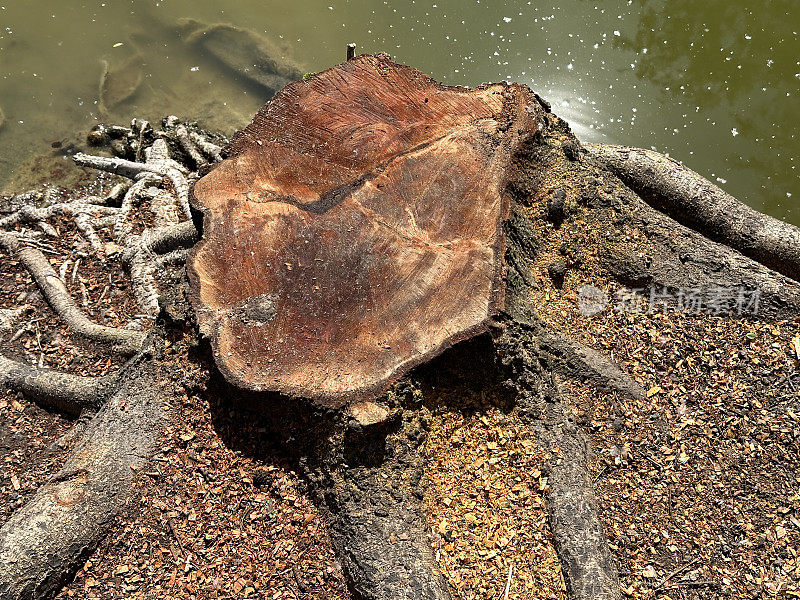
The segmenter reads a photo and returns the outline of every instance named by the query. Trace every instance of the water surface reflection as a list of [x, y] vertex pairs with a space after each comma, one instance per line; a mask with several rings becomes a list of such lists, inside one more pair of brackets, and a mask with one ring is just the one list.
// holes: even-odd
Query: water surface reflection
[[[469, 0], [317, 1], [238, 0], [222, 3], [211, 0], [87, 0], [56, 3], [45, 0], [0, 0], [0, 107], [6, 118], [0, 129], [0, 190], [9, 192], [25, 188], [44, 171], [63, 182], [76, 172], [63, 152], [84, 145], [84, 134], [97, 121], [127, 122], [133, 115], [154, 119], [170, 113], [199, 120], [204, 126], [230, 132], [246, 123], [269, 94], [270, 85], [246, 66], [262, 50], [296, 65], [293, 73], [320, 70], [343, 60], [346, 42], [357, 41], [360, 51], [385, 51], [447, 83], [471, 85], [504, 79], [527, 83], [552, 103], [555, 111], [569, 120], [580, 139], [651, 147], [679, 158], [738, 197], [771, 214], [800, 224], [796, 160], [800, 147], [794, 123], [800, 74], [797, 8], [794, 0], [748, 3], [737, 1], [641, 0], [592, 2], [577, 0], [558, 2]], [[228, 44], [218, 28], [214, 43], [205, 33], [216, 24], [232, 25], [255, 37]]]

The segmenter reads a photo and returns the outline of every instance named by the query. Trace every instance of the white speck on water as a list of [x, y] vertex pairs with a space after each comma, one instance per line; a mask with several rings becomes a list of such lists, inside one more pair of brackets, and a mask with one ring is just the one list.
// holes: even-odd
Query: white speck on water
[[617, 37], [621, 36], [621, 32], [618, 30], [614, 30], [613, 32], [614, 36], [618, 36]]
[[566, 68], [569, 70], [572, 70], [574, 67], [573, 63], [569, 63]]
[[512, 18], [510, 17], [503, 17], [503, 21], [507, 23], [508, 23], [512, 21]]
[[774, 61], [773, 59], [768, 59], [766, 62], [767, 66], [770, 67], [773, 65]]
[[199, 66], [194, 66], [190, 68], [191, 73], [192, 72], [195, 72], [199, 70]]
[[719, 177], [716, 177], [716, 181], [717, 181], [723, 184], [727, 183], [727, 180], [723, 178]]
[[737, 128], [732, 128], [731, 131], [732, 136], [735, 137], [739, 134]]

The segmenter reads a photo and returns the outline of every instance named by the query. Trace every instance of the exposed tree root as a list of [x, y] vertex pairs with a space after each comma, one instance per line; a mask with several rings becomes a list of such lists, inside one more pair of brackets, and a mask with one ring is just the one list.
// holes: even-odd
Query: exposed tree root
[[53, 597], [62, 586], [71, 579], [112, 525], [116, 515], [124, 503], [137, 477], [137, 471], [145, 465], [165, 422], [172, 391], [165, 383], [171, 372], [162, 363], [142, 357], [128, 364], [119, 377], [119, 386], [105, 405], [87, 427], [75, 449], [59, 473], [39, 489], [33, 497], [0, 528], [0, 597], [6, 600], [27, 600]]
[[727, 245], [772, 269], [800, 282], [800, 229], [750, 208], [698, 174], [672, 159], [651, 150], [620, 146], [587, 143], [584, 147], [588, 154], [617, 175], [629, 187], [651, 205], [684, 225], [702, 233], [711, 239]]
[[167, 178], [170, 182], [176, 195], [184, 217], [191, 218], [188, 196], [189, 192], [188, 169], [170, 158], [167, 144], [164, 139], [158, 138], [145, 152], [146, 162], [136, 162], [118, 158], [109, 158], [77, 153], [73, 158], [78, 165], [105, 171], [139, 181], [143, 179], [151, 185], [153, 176], [161, 178]]
[[145, 230], [142, 234], [138, 241], [138, 250], [143, 251], [151, 252], [154, 254], [165, 254], [182, 247], [185, 248], [191, 247], [199, 238], [199, 234], [192, 221], [186, 221], [173, 225]]
[[[650, 206], [632, 191], [621, 189], [618, 196], [619, 206], [603, 208], [594, 213], [599, 222], [608, 223], [609, 228], [616, 221], [616, 229], [606, 237], [607, 243], [599, 250], [602, 264], [614, 278], [627, 285], [648, 290], [667, 289], [683, 289], [724, 290], [733, 294], [728, 309], [719, 309], [719, 314], [733, 313], [737, 315], [757, 313], [778, 318], [789, 318], [800, 312], [800, 283], [765, 266], [720, 243], [715, 242], [704, 235], [682, 225]], [[748, 310], [738, 310], [736, 303], [738, 293], [752, 298], [755, 292], [758, 299], [757, 305]], [[642, 251], [642, 243], [633, 243], [619, 230], [624, 227], [639, 232], [646, 242], [646, 252]]]
[[97, 411], [113, 390], [117, 376], [99, 377], [84, 377], [36, 368], [0, 355], [0, 387], [5, 386], [22, 393], [47, 408], [56, 410], [76, 417], [85, 411]]
[[67, 291], [63, 283], [49, 262], [39, 250], [21, 244], [12, 233], [0, 232], [0, 245], [19, 260], [29, 272], [52, 308], [77, 334], [96, 341], [113, 344], [121, 354], [132, 355], [140, 348], [145, 335], [138, 331], [109, 327], [93, 323], [78, 307]]
[[189, 135], [190, 140], [207, 156], [211, 159], [211, 162], [218, 162], [223, 159], [222, 154], [223, 148], [204, 138], [196, 132], [192, 131]]
[[588, 382], [602, 392], [615, 392], [627, 398], [642, 398], [646, 392], [613, 361], [595, 350], [568, 338], [539, 318], [531, 317], [517, 323], [530, 329], [530, 334], [536, 341], [536, 351], [538, 359], [552, 372], [583, 382]]
[[545, 468], [548, 478], [548, 489], [546, 495], [547, 512], [554, 545], [562, 566], [562, 572], [569, 597], [575, 600], [615, 600], [621, 598], [619, 578], [598, 513], [593, 483], [587, 469], [587, 452], [585, 439], [580, 429], [572, 420], [569, 409], [560, 402], [547, 404], [546, 411], [547, 415], [544, 428], [540, 432], [540, 445], [550, 453]]
[[11, 330], [18, 321], [21, 320], [30, 309], [29, 305], [24, 305], [20, 307], [12, 309], [0, 309], [0, 333]]
[[4, 228], [26, 223], [39, 225], [48, 235], [55, 236], [55, 231], [45, 222], [51, 218], [63, 215], [71, 216], [82, 235], [89, 241], [94, 251], [99, 254], [103, 252], [102, 244], [96, 232], [97, 225], [102, 223], [102, 217], [113, 217], [120, 209], [99, 204], [100, 199], [91, 196], [81, 201], [55, 204], [41, 208], [28, 205], [6, 217], [0, 219], [0, 227]]
[[[586, 444], [580, 428], [573, 422], [570, 409], [562, 403], [562, 395], [551, 373], [551, 357], [540, 350], [541, 330], [511, 321], [499, 331], [495, 341], [500, 365], [506, 379], [506, 385], [514, 390], [519, 416], [535, 430], [540, 447], [549, 455], [546, 465], [548, 475], [547, 512], [555, 550], [559, 558], [569, 597], [574, 600], [609, 600], [621, 597], [618, 576], [598, 513], [593, 484], [588, 474]], [[550, 337], [570, 345], [560, 334], [546, 333]]]
[[[121, 128], [113, 134], [130, 137], [137, 158], [144, 157], [144, 162], [79, 154], [74, 157], [77, 163], [128, 177], [134, 180], [132, 185], [115, 187], [109, 196], [112, 200], [121, 198], [119, 208], [105, 205], [102, 199], [91, 197], [68, 203], [59, 203], [41, 208], [27, 205], [0, 220], [0, 227], [11, 227], [21, 224], [35, 224], [54, 237], [56, 233], [46, 220], [61, 215], [70, 216], [98, 256], [103, 256], [106, 251], [96, 229], [112, 224], [115, 243], [122, 249], [121, 256], [131, 275], [133, 294], [142, 315], [154, 317], [159, 313], [157, 275], [166, 265], [180, 263], [180, 254], [162, 260], [158, 255], [191, 245], [196, 241], [198, 234], [190, 218], [188, 199], [189, 183], [196, 175], [170, 157], [168, 139], [182, 147], [190, 159], [198, 159], [201, 165], [209, 164], [200, 151], [210, 152], [213, 161], [220, 157], [219, 148], [195, 131], [191, 137], [187, 128], [173, 116], [164, 120], [167, 131], [154, 132], [147, 121], [134, 119], [131, 129]], [[124, 330], [93, 324], [69, 297], [63, 284], [37, 249], [24, 247], [16, 233], [0, 231], [0, 245], [16, 255], [31, 273], [54, 309], [79, 334], [94, 340], [114, 343], [123, 354], [133, 354], [140, 346], [144, 334], [134, 330], [142, 326], [139, 319]], [[157, 226], [133, 235], [137, 206], [148, 199]], [[159, 189], [165, 178], [170, 182], [172, 190]], [[104, 128], [103, 132], [111, 132], [112, 128]]]
[[[145, 463], [164, 423], [171, 394], [166, 382], [175, 369], [166, 367], [162, 359], [152, 359], [153, 350], [140, 351], [146, 337], [143, 332], [94, 324], [69, 295], [63, 281], [40, 250], [25, 243], [40, 243], [24, 232], [0, 231], [0, 245], [26, 268], [52, 308], [78, 336], [112, 344], [126, 356], [139, 352], [118, 374], [93, 379], [38, 369], [0, 355], [0, 384], [23, 393], [46, 406], [75, 416], [100, 410], [82, 434], [80, 443], [59, 474], [39, 489], [35, 496], [0, 528], [0, 599], [51, 598], [74, 574], [109, 528], [135, 481], [136, 470]], [[34, 224], [50, 236], [57, 234], [46, 220], [63, 215], [71, 217], [98, 257], [105, 252], [96, 229], [113, 224], [120, 257], [130, 270], [135, 298], [151, 317], [160, 312], [155, 274], [167, 264], [179, 264], [183, 256], [180, 249], [197, 241], [198, 233], [189, 217], [187, 176], [193, 177], [186, 168], [169, 158], [166, 133], [145, 148], [146, 139], [154, 135], [147, 122], [134, 120], [131, 130], [122, 131], [134, 139], [137, 157], [146, 156], [145, 163], [85, 156], [83, 163], [134, 178], [133, 185], [116, 186], [107, 200], [121, 202], [120, 208], [104, 205], [105, 201], [94, 197], [37, 208], [27, 205], [0, 220], [0, 228]], [[133, 235], [134, 208], [149, 198], [157, 227]], [[0, 315], [2, 330], [8, 330], [27, 310], [25, 306], [15, 310], [4, 309]], [[186, 149], [204, 146], [191, 139], [184, 125], [172, 123]], [[157, 188], [166, 179], [170, 182], [172, 193]], [[150, 336], [157, 343], [163, 331]], [[214, 144], [204, 150], [216, 152]], [[41, 199], [39, 194], [26, 200]]]
[[421, 510], [423, 493], [420, 483], [424, 470], [424, 460], [420, 448], [427, 434], [419, 416], [411, 413], [404, 418], [398, 414], [388, 421], [365, 427], [351, 420], [343, 445], [344, 456], [330, 457], [317, 481], [330, 534], [356, 597], [365, 600], [448, 600], [450, 596], [447, 585], [438, 569], [430, 544]]
[[182, 149], [192, 160], [198, 169], [202, 166], [208, 164], [208, 160], [203, 155], [190, 137], [186, 126], [178, 121], [176, 116], [170, 116], [165, 119], [164, 125], [167, 131], [171, 133], [178, 142]]
[[200, 237], [191, 220], [182, 223], [146, 230], [140, 236], [132, 236], [128, 241], [128, 245], [122, 256], [122, 260], [128, 267], [131, 278], [133, 291], [138, 305], [144, 314], [155, 317], [159, 311], [159, 294], [156, 279], [156, 272], [168, 264], [174, 264], [174, 256], [165, 256], [182, 247], [189, 247]]

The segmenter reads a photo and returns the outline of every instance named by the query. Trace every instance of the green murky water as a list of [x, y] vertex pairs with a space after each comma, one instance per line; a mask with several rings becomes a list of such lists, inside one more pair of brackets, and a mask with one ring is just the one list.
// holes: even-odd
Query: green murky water
[[[505, 79], [526, 83], [550, 101], [557, 113], [569, 120], [580, 139], [651, 147], [681, 160], [744, 201], [775, 216], [800, 224], [798, 169], [800, 89], [800, 5], [794, 0], [709, 0], [562, 1], [418, 0], [377, 1], [287, 0], [0, 0], [0, 139], [0, 191], [19, 191], [46, 172], [65, 181], [74, 172], [63, 152], [70, 142], [83, 146], [85, 133], [96, 121], [126, 122], [134, 115], [155, 119], [170, 113], [197, 119], [202, 125], [230, 132], [245, 124], [270, 93], [246, 62], [256, 51], [292, 60], [304, 71], [318, 71], [343, 60], [346, 42], [356, 41], [360, 51], [385, 51], [449, 84], [474, 84]], [[198, 31], [220, 31], [213, 24], [230, 24], [245, 31], [238, 46], [221, 57], [219, 47], [198, 41]]]

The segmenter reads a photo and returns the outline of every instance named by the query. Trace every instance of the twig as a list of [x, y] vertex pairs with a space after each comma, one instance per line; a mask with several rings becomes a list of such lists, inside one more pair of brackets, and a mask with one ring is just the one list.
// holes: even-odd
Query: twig
[[63, 281], [61, 282], [66, 283], [66, 274], [69, 267], [71, 261], [68, 257], [63, 263], [59, 269], [59, 278]]
[[674, 520], [673, 511], [673, 507], [672, 490], [671, 486], [668, 485], [667, 489], [668, 493], [668, 509], [669, 515], [671, 520]]
[[655, 466], [660, 469], [663, 470], [663, 465], [658, 461], [650, 456], [645, 452], [641, 452], [640, 455], [644, 458], [650, 462]]
[[675, 576], [680, 573], [686, 570], [701, 560], [699, 556], [688, 563], [671, 572], [671, 573], [666, 576], [654, 590], [656, 592], [664, 588], [666, 583]]
[[167, 517], [167, 521], [170, 530], [178, 545], [179, 549], [184, 557], [188, 559], [187, 555], [183, 547], [180, 539], [177, 533], [173, 523], [171, 517]]
[[683, 587], [703, 587], [707, 586], [712, 587], [717, 587], [719, 586], [718, 582], [710, 580], [699, 580], [695, 581], [684, 581], [675, 583], [663, 589], [675, 589]]
[[71, 282], [74, 284], [77, 278], [78, 269], [82, 258], [78, 258], [75, 263], [72, 271], [71, 278]]
[[503, 599], [506, 600], [508, 599], [510, 589], [510, 585], [512, 580], [513, 568], [513, 564], [509, 564], [509, 569], [506, 583], [503, 595]]
[[603, 468], [593, 479], [593, 483], [596, 483], [605, 473], [608, 469], [608, 465], [606, 463]]

